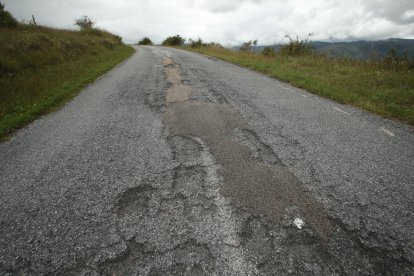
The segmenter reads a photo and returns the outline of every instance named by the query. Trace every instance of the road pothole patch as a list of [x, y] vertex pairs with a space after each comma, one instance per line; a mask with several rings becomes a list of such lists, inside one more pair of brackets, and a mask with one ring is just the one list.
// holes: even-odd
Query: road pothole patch
[[192, 93], [192, 91], [191, 87], [184, 85], [173, 85], [167, 90], [166, 97], [166, 102], [168, 103], [172, 103], [188, 101], [189, 100]]
[[194, 102], [186, 102], [172, 104], [168, 106], [164, 115], [164, 122], [173, 135], [198, 137], [206, 142], [221, 167], [218, 171], [223, 178], [223, 182], [220, 188], [221, 193], [225, 196], [233, 199], [235, 203], [252, 209], [267, 216], [272, 222], [280, 222], [283, 218], [285, 209], [293, 204], [299, 206], [306, 218], [318, 234], [323, 237], [328, 237], [335, 228], [330, 221], [326, 212], [323, 207], [305, 188], [288, 168], [282, 165], [271, 149], [260, 141], [251, 131], [245, 130], [249, 128], [237, 111], [227, 104], [218, 104]]
[[166, 92], [166, 102], [169, 103], [184, 102], [189, 100], [192, 93], [192, 89], [191, 86], [186, 85], [182, 83], [182, 77], [179, 69], [174, 63], [172, 59], [166, 56], [163, 61], [165, 73], [167, 81], [170, 85]]

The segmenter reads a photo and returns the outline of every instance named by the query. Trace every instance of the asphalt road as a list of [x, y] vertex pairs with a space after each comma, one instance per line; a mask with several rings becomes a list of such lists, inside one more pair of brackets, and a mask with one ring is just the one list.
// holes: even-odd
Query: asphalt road
[[313, 275], [358, 274], [414, 274], [414, 132], [412, 127], [375, 116], [364, 111], [330, 101], [254, 72], [224, 62], [179, 50], [156, 47], [139, 47], [134, 56], [98, 80], [60, 110], [36, 121], [0, 145], [0, 275], [42, 274], [91, 275], [161, 275], [165, 274], [206, 275], [266, 275], [299, 274]]

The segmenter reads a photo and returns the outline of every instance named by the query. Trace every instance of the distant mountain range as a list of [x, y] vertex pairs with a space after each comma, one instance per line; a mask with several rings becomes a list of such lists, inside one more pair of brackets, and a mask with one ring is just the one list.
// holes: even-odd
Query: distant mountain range
[[[395, 49], [398, 56], [403, 56], [406, 52], [410, 60], [414, 59], [414, 39], [401, 39], [391, 38], [391, 39], [376, 41], [365, 41], [343, 42], [319, 42], [321, 41], [310, 42], [316, 47], [316, 52], [326, 54], [335, 57], [346, 57], [354, 59], [381, 59], [387, 54], [390, 49]], [[266, 46], [256, 46], [253, 51], [260, 51]], [[270, 45], [277, 50], [282, 46], [280, 45]]]

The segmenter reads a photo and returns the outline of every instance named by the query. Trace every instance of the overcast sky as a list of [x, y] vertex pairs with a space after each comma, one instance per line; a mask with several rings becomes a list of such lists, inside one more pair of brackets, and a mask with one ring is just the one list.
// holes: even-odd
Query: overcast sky
[[414, 38], [414, 0], [254, 0], [65, 0], [3, 0], [7, 9], [19, 20], [30, 19], [32, 13], [39, 24], [55, 27], [74, 28], [74, 19], [87, 15], [95, 21], [97, 27], [105, 29], [122, 36], [127, 43], [137, 42], [140, 38], [147, 36], [157, 43], [161, 42], [166, 36], [179, 34], [186, 38], [201, 38], [206, 41], [215, 41], [227, 46], [234, 45], [252, 39], [258, 39], [260, 45], [286, 42], [285, 34], [304, 38], [310, 33], [314, 34], [311, 40], [338, 41], [363, 39], [372, 40], [392, 38]]

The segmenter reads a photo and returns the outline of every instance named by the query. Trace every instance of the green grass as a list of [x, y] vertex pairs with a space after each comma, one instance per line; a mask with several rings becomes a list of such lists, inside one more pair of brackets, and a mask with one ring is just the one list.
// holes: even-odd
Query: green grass
[[25, 25], [20, 25], [14, 29], [1, 28], [0, 33], [0, 140], [5, 139], [12, 131], [25, 125], [39, 116], [52, 111], [77, 95], [86, 84], [91, 82], [123, 60], [132, 55], [134, 49], [121, 43], [120, 38], [104, 31], [96, 30], [85, 32], [52, 29], [50, 28]]
[[336, 101], [342, 103], [353, 105], [388, 118], [398, 119], [414, 126], [414, 72], [407, 69], [398, 71], [385, 69], [380, 62], [371, 62], [342, 59], [334, 59], [317, 55], [295, 56], [283, 56], [278, 54], [274, 57], [269, 57], [259, 54], [234, 51], [218, 47], [206, 47], [202, 48], [180, 47], [182, 49], [188, 50], [211, 56], [257, 71], [307, 90], [311, 92]]

